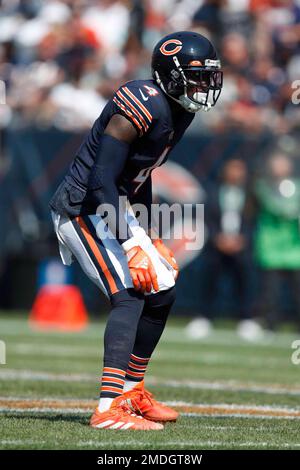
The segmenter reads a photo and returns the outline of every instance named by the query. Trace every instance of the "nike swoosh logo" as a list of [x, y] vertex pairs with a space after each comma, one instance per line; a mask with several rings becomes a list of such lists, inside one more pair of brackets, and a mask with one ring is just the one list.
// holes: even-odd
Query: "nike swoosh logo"
[[146, 97], [143, 93], [141, 89], [139, 89], [141, 95], [144, 101], [148, 101], [149, 97]]

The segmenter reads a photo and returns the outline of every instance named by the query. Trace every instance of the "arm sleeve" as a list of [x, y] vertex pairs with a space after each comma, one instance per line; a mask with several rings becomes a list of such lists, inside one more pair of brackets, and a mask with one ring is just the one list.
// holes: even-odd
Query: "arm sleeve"
[[98, 215], [102, 215], [105, 209], [105, 221], [113, 235], [122, 243], [130, 239], [133, 235], [126, 221], [125, 215], [126, 209], [126, 196], [120, 198], [117, 183], [127, 160], [129, 148], [129, 144], [121, 141], [109, 135], [104, 134], [101, 139], [94, 164], [91, 170], [88, 182], [88, 189], [94, 202], [98, 205]]

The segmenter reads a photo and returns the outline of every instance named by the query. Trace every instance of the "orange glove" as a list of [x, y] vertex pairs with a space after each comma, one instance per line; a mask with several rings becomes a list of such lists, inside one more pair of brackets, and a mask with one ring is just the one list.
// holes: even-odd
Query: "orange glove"
[[150, 292], [153, 285], [155, 291], [159, 290], [156, 273], [152, 263], [149, 257], [140, 246], [135, 246], [128, 250], [127, 255], [128, 265], [132, 279], [135, 290], [143, 292]]
[[179, 271], [179, 268], [173, 254], [172, 250], [167, 247], [162, 241], [161, 239], [154, 239], [153, 244], [156, 248], [159, 254], [161, 259], [164, 264], [166, 264], [169, 269], [170, 266], [176, 271], [175, 276], [175, 280], [177, 279]]

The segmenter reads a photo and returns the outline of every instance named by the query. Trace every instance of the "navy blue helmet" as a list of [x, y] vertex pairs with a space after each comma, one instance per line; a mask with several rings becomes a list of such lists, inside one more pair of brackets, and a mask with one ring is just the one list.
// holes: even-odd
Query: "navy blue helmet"
[[181, 104], [187, 111], [195, 113], [200, 110], [208, 110], [215, 105], [220, 95], [223, 84], [223, 73], [221, 69], [221, 65], [215, 49], [211, 42], [205, 37], [198, 33], [187, 31], [182, 31], [169, 34], [160, 40], [154, 49], [152, 57], [152, 73], [153, 77], [165, 93], [173, 99]]

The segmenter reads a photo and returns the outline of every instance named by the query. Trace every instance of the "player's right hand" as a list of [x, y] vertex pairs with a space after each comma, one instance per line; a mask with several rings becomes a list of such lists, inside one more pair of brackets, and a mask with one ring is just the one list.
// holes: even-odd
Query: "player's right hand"
[[135, 246], [128, 250], [127, 255], [128, 265], [135, 290], [143, 292], [151, 292], [152, 286], [155, 291], [159, 290], [156, 273], [152, 263], [149, 257], [145, 252], [140, 246]]

